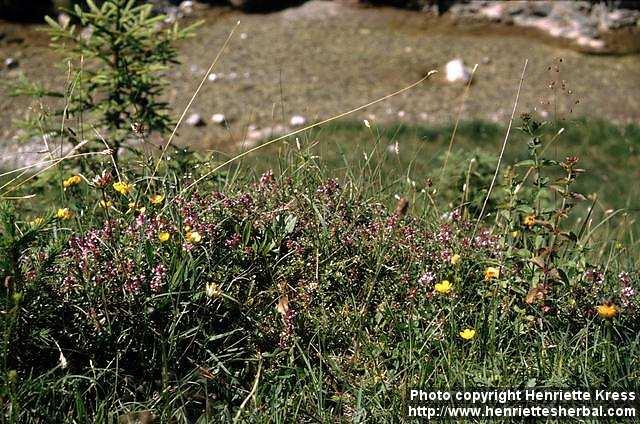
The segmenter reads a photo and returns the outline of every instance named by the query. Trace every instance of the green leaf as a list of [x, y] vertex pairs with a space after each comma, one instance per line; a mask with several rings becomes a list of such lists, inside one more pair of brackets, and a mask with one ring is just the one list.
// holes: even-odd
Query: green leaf
[[535, 161], [531, 159], [527, 159], [529, 160], [524, 160], [519, 162], [514, 165], [514, 167], [535, 167], [536, 165]]
[[285, 229], [284, 227], [285, 234], [291, 234], [293, 231], [297, 222], [297, 217], [293, 215], [288, 215], [285, 219]]

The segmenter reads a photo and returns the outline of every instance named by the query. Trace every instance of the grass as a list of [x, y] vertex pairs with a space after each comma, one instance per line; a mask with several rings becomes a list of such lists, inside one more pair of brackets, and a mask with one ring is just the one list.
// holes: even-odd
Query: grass
[[[367, 162], [363, 154], [376, 154], [376, 163], [382, 179], [392, 181], [406, 177], [423, 184], [429, 177], [438, 183], [441, 176], [440, 172], [453, 126], [377, 125], [368, 130], [362, 122], [350, 121], [340, 121], [323, 127], [304, 136], [306, 141], [314, 144], [313, 153], [323, 158], [323, 164], [338, 175], [348, 175], [354, 164]], [[546, 153], [551, 159], [562, 160], [568, 156], [577, 156], [580, 160], [580, 167], [588, 171], [576, 182], [576, 190], [585, 194], [598, 194], [597, 214], [602, 215], [622, 208], [633, 223], [633, 232], [625, 235], [626, 240], [634, 244], [637, 237], [637, 214], [640, 209], [640, 189], [629, 182], [630, 175], [640, 172], [640, 127], [633, 125], [620, 126], [597, 120], [581, 119], [559, 124], [549, 124], [546, 134], [551, 136], [564, 126], [565, 130], [556, 140]], [[459, 189], [465, 180], [469, 159], [476, 157], [479, 164], [478, 175], [485, 174], [495, 167], [495, 156], [499, 153], [501, 141], [506, 130], [502, 125], [479, 121], [461, 122], [457, 132], [451, 161], [441, 188], [444, 201], [450, 201], [450, 189]], [[245, 162], [247, 167], [259, 173], [271, 168], [277, 168], [281, 150], [289, 148], [279, 146], [262, 150]], [[521, 131], [514, 131], [508, 142], [505, 154], [506, 164], [516, 163], [527, 157], [527, 137]], [[488, 186], [486, 175], [476, 183]], [[289, 146], [295, 145], [295, 140], [289, 140]], [[405, 186], [398, 194], [407, 191]]]
[[[446, 170], [441, 163], [453, 129], [331, 120], [326, 124], [227, 160], [226, 154], [195, 154], [183, 149], [170, 151], [161, 162], [144, 147], [119, 156], [117, 151], [78, 155], [49, 170], [9, 182], [0, 195], [0, 276], [5, 286], [1, 293], [0, 401], [3, 422], [203, 423], [208, 422], [405, 422], [410, 389], [539, 388], [638, 390], [640, 363], [640, 286], [636, 238], [637, 189], [629, 184], [629, 167], [635, 167], [640, 130], [635, 126], [617, 127], [594, 119], [552, 125], [523, 114], [510, 138], [502, 168], [494, 172], [505, 128], [480, 122], [461, 123]], [[57, 136], [72, 142], [91, 125], [102, 128], [100, 149], [131, 136], [119, 102], [106, 102], [103, 109], [88, 108], [77, 131], [66, 126]], [[122, 39], [139, 53], [135, 29]], [[138, 143], [145, 143], [144, 125], [132, 125]], [[121, 32], [121, 20], [106, 29], [111, 40]], [[122, 19], [119, 14], [105, 13], [105, 19]], [[105, 5], [119, 12], [120, 1]], [[101, 117], [118, 125], [99, 125]], [[90, 150], [91, 140], [78, 146]]]
[[[536, 159], [535, 149], [527, 151], [525, 138], [549, 139], [549, 132], [523, 122], [530, 134], [513, 137], [506, 164], [532, 157], [540, 179], [527, 179], [524, 190], [514, 193], [510, 178], [500, 178], [487, 218], [474, 236], [474, 218], [493, 171], [495, 156], [472, 151], [495, 148], [504, 128], [480, 123], [461, 124], [450, 169], [439, 184], [439, 164], [450, 130], [409, 127], [365, 128], [362, 123], [338, 123], [216, 174], [183, 197], [175, 194], [219, 160], [200, 162], [192, 154], [176, 153], [155, 179], [147, 179], [154, 162], [119, 170], [135, 186], [126, 194], [115, 192], [111, 181], [73, 184], [62, 191], [55, 173], [37, 181], [48, 198], [47, 207], [68, 207], [75, 214], [69, 219], [48, 216], [34, 223], [33, 201], [25, 208], [3, 206], [3, 270], [10, 288], [3, 297], [3, 398], [8, 422], [36, 422], [42, 419], [109, 422], [152, 419], [162, 422], [327, 422], [402, 421], [409, 388], [534, 387], [637, 388], [638, 378], [637, 260], [610, 241], [600, 255], [597, 240], [614, 239], [616, 226], [605, 223], [594, 236], [580, 230], [582, 220], [565, 218], [557, 190], [539, 186], [542, 176], [573, 175], [577, 165], [555, 165]], [[610, 147], [622, 139], [629, 150], [607, 150], [611, 153], [631, 152], [639, 130], [586, 122], [567, 130], [556, 155], [590, 151], [589, 134]], [[617, 316], [603, 319], [595, 308], [613, 303]], [[147, 190], [165, 197], [155, 204], [141, 194]], [[527, 167], [515, 167], [512, 181], [522, 181]], [[476, 331], [471, 341], [459, 337], [465, 327]], [[400, 143], [399, 156], [386, 150], [392, 141]], [[564, 212], [584, 218], [585, 212], [578, 207]], [[477, 158], [474, 173], [468, 173], [470, 156]], [[609, 177], [623, 188], [621, 172]], [[451, 290], [437, 288], [444, 279], [450, 282]], [[162, 231], [171, 234], [167, 242], [157, 238]], [[535, 216], [535, 224], [522, 224], [529, 215]], [[579, 186], [582, 175], [564, 187]], [[396, 197], [410, 199], [406, 210]], [[101, 199], [112, 203], [105, 209], [98, 205]], [[459, 178], [469, 178], [464, 190]]]

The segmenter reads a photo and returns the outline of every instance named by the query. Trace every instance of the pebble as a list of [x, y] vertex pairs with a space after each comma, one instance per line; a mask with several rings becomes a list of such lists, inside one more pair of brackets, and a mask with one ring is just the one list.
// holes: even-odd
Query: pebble
[[9, 69], [14, 69], [18, 67], [19, 66], [19, 62], [14, 58], [13, 57], [9, 57], [5, 59], [4, 63], [6, 68]]
[[193, 113], [187, 118], [186, 123], [191, 126], [197, 127], [206, 125], [200, 114], [196, 113]]
[[217, 114], [213, 114], [211, 118], [211, 121], [217, 124], [223, 124], [226, 120], [226, 118], [224, 114], [220, 113], [215, 113]]
[[300, 115], [295, 115], [291, 117], [290, 121], [290, 125], [293, 126], [301, 126], [305, 124], [306, 122], [306, 118]]
[[469, 69], [466, 67], [461, 59], [455, 59], [448, 62], [445, 67], [446, 79], [449, 83], [459, 82], [468, 83], [471, 77]]
[[57, 16], [57, 20], [60, 26], [64, 28], [67, 28], [71, 21], [71, 19], [69, 15], [65, 13], [61, 13]]
[[81, 30], [80, 35], [80, 37], [84, 40], [88, 40], [92, 37], [94, 30], [93, 26], [89, 25]]
[[190, 0], [185, 0], [180, 3], [178, 7], [180, 11], [186, 15], [191, 14], [193, 11], [194, 2]]
[[387, 152], [391, 154], [399, 155], [399, 144], [396, 140], [396, 142], [387, 146]]

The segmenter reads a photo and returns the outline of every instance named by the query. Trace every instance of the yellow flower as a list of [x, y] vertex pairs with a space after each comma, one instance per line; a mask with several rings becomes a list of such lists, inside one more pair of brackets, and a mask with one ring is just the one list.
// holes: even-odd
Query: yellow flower
[[498, 278], [500, 274], [499, 268], [493, 267], [487, 267], [484, 272], [484, 279], [487, 281], [492, 280], [490, 279]]
[[436, 291], [437, 292], [441, 294], [447, 294], [451, 292], [452, 288], [451, 283], [447, 280], [443, 280], [442, 282], [438, 283], [436, 283], [434, 287]]
[[74, 213], [68, 209], [70, 208], [59, 208], [57, 211], [56, 215], [59, 219], [64, 220], [66, 220], [72, 218], [73, 214]]
[[113, 204], [112, 201], [108, 200], [102, 200], [101, 199], [100, 204], [101, 207], [106, 209], [112, 207]]
[[127, 195], [132, 191], [133, 187], [133, 185], [123, 181], [119, 181], [112, 184], [113, 187], [115, 191], [123, 195]]
[[519, 235], [519, 233], [516, 229], [515, 231], [512, 231], [511, 234], [512, 237], [515, 238]]
[[151, 203], [157, 205], [161, 203], [164, 200], [165, 196], [160, 194], [156, 194], [149, 197], [150, 204]]
[[470, 340], [474, 338], [476, 333], [477, 332], [473, 329], [469, 328], [465, 328], [464, 330], [459, 333], [460, 337], [465, 340]]
[[169, 240], [170, 238], [170, 233], [165, 231], [158, 233], [158, 240], [163, 243]]
[[527, 216], [523, 218], [523, 224], [528, 227], [531, 228], [536, 224], [536, 219], [535, 215], [532, 214]]
[[44, 223], [44, 219], [41, 217], [37, 217], [30, 221], [30, 225], [33, 226], [39, 226], [43, 224]]
[[451, 257], [450, 261], [453, 266], [458, 266], [461, 260], [461, 256], [459, 254], [455, 254]]
[[73, 175], [63, 181], [63, 187], [66, 188], [79, 184], [82, 180], [80, 176], [78, 175]]
[[186, 240], [190, 243], [191, 243], [195, 244], [200, 242], [202, 238], [200, 234], [196, 231], [188, 231], [186, 234]]
[[205, 292], [208, 297], [212, 298], [216, 298], [221, 296], [222, 294], [222, 290], [218, 284], [214, 283], [210, 283], [206, 285]]
[[618, 312], [618, 310], [616, 306], [610, 303], [606, 303], [601, 305], [597, 306], [597, 312], [599, 316], [606, 319], [610, 319], [616, 316]]

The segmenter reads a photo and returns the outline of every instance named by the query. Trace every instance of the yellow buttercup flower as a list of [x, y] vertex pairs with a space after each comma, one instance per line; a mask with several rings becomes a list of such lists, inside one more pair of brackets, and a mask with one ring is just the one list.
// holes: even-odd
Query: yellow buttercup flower
[[493, 267], [487, 267], [484, 272], [484, 279], [487, 281], [492, 280], [490, 279], [498, 278], [500, 274], [499, 268]]
[[119, 181], [112, 184], [113, 187], [115, 191], [123, 195], [127, 195], [130, 194], [133, 188], [133, 185], [123, 181]]
[[531, 228], [536, 224], [536, 219], [535, 215], [532, 214], [527, 216], [523, 218], [523, 224], [528, 227]]
[[610, 303], [606, 303], [601, 305], [597, 306], [597, 312], [599, 316], [605, 319], [610, 319], [614, 317], [618, 314], [618, 310], [616, 306]]
[[473, 329], [469, 328], [465, 328], [464, 330], [459, 333], [460, 337], [464, 340], [470, 340], [474, 338], [476, 333], [477, 332]]
[[37, 217], [28, 223], [32, 226], [39, 226], [43, 224], [44, 223], [44, 219], [41, 217]]
[[161, 194], [156, 194], [149, 197], [150, 204], [151, 203], [155, 205], [161, 204], [165, 197], [165, 196]]
[[437, 292], [441, 294], [447, 294], [451, 292], [452, 291], [452, 287], [449, 281], [448, 280], [444, 280], [439, 283], [436, 283], [434, 287], [436, 291]]
[[185, 237], [188, 242], [191, 243], [195, 244], [200, 242], [202, 238], [200, 234], [196, 231], [188, 231]]
[[453, 266], [458, 266], [461, 260], [461, 256], [459, 254], [455, 254], [451, 257], [450, 261]]
[[82, 180], [80, 176], [78, 175], [73, 175], [63, 181], [63, 187], [66, 188], [79, 184]]
[[168, 232], [163, 231], [158, 234], [158, 240], [163, 243], [169, 240], [170, 238], [170, 233]]
[[59, 219], [64, 220], [65, 220], [69, 219], [73, 217], [73, 212], [67, 208], [59, 208], [57, 211], [56, 215]]

